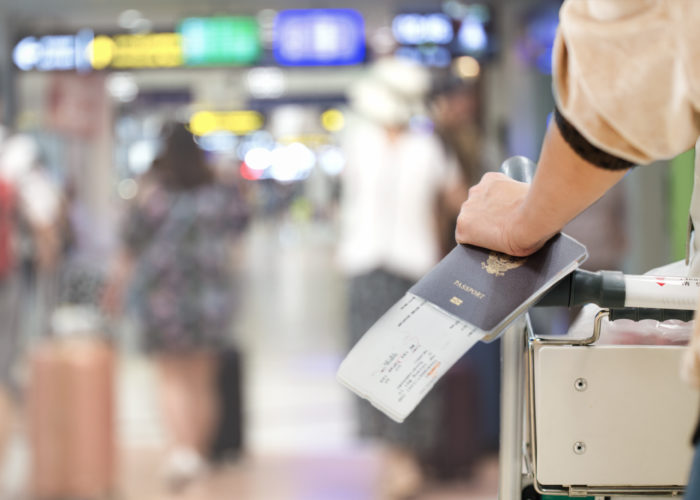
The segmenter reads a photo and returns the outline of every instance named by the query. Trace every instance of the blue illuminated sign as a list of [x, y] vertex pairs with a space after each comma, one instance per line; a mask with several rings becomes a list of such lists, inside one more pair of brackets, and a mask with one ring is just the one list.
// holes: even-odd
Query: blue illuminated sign
[[453, 40], [454, 32], [452, 22], [448, 16], [440, 13], [424, 14], [408, 13], [396, 15], [392, 23], [392, 31], [397, 42], [403, 45], [438, 44], [448, 44]]
[[349, 65], [361, 63], [365, 60], [365, 44], [364, 21], [360, 13], [350, 9], [311, 9], [307, 10], [287, 10], [279, 12], [275, 20], [274, 32], [273, 53], [278, 64], [286, 66], [320, 66]]
[[89, 30], [81, 30], [77, 35], [49, 35], [38, 38], [30, 36], [19, 41], [13, 50], [13, 61], [18, 68], [25, 71], [33, 70], [46, 71], [68, 70], [89, 71], [91, 66], [88, 52], [88, 48], [94, 37], [93, 32]]
[[412, 59], [426, 66], [444, 68], [451, 64], [453, 57], [468, 55], [482, 60], [492, 55], [495, 49], [493, 35], [491, 10], [486, 6], [479, 3], [464, 5], [458, 9], [454, 7], [457, 3], [445, 2], [445, 12], [406, 12], [398, 14], [393, 18], [391, 26], [393, 36], [399, 46], [395, 51], [397, 55]]

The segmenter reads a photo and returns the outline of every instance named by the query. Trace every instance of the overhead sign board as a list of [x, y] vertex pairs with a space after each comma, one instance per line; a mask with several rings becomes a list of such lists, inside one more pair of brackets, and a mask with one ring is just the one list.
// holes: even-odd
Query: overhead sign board
[[262, 51], [259, 26], [255, 18], [251, 17], [214, 17], [210, 18], [188, 18], [182, 21], [178, 27], [178, 31], [182, 37], [184, 63], [189, 66], [210, 65], [243, 65], [255, 63], [260, 59]]
[[273, 52], [275, 59], [281, 66], [325, 66], [358, 64], [365, 60], [365, 34], [363, 17], [359, 12], [349, 9], [304, 9], [302, 10], [288, 10], [280, 11], [275, 19], [274, 30]]
[[413, 13], [397, 14], [392, 23], [392, 31], [396, 40], [400, 44], [418, 45], [427, 43], [436, 44], [448, 44], [454, 39], [454, 32], [451, 19], [447, 15], [440, 13], [431, 13], [427, 14]]
[[87, 50], [94, 37], [93, 32], [89, 30], [82, 30], [74, 35], [48, 35], [40, 37], [29, 36], [22, 39], [14, 47], [12, 56], [15, 64], [19, 69], [26, 71], [32, 70], [47, 71], [75, 70], [82, 71], [90, 70], [91, 66]]
[[492, 37], [492, 18], [490, 9], [484, 4], [474, 3], [449, 16], [442, 12], [412, 12], [396, 14], [392, 22], [392, 33], [399, 46], [396, 50], [397, 55], [413, 59], [425, 65], [435, 67], [446, 67], [450, 65], [454, 57], [466, 55], [481, 59], [488, 57], [496, 49]]
[[248, 110], [237, 110], [235, 111], [199, 111], [195, 113], [190, 117], [189, 126], [191, 131], [194, 135], [201, 136], [216, 132], [226, 131], [238, 135], [244, 135], [257, 130], [261, 129], [264, 123], [264, 118], [262, 114], [256, 111]]
[[95, 37], [89, 50], [91, 63], [94, 69], [112, 68], [117, 69], [140, 68], [160, 68], [177, 67], [183, 65], [183, 52], [180, 35], [176, 33], [154, 33], [152, 34], [124, 34], [113, 36], [102, 35]]

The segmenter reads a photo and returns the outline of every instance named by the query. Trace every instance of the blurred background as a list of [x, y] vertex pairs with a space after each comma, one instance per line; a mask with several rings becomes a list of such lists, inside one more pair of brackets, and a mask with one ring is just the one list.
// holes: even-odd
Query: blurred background
[[[536, 158], [553, 107], [550, 61], [560, 2], [553, 0], [390, 0], [386, 1], [176, 0], [0, 0], [0, 373], [0, 498], [204, 498], [269, 499], [495, 498], [498, 454], [498, 345], [480, 346], [463, 358], [402, 428], [395, 427], [336, 382], [335, 370], [358, 336], [425, 271], [451, 248], [454, 220], [469, 186], [512, 154]], [[631, 171], [621, 184], [566, 229], [589, 247], [589, 266], [637, 273], [684, 256], [693, 158], [683, 154], [673, 161]], [[567, 310], [536, 314], [538, 327], [564, 332], [571, 318]]]

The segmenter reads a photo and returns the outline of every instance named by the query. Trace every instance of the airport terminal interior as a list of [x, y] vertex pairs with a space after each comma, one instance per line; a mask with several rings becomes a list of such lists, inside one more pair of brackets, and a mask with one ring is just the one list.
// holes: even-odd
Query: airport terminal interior
[[[0, 499], [56, 499], [417, 500], [496, 499], [498, 486], [499, 345], [481, 343], [458, 361], [403, 425], [394, 423], [338, 381], [337, 369], [361, 334], [426, 271], [454, 247], [454, 222], [470, 185], [513, 155], [536, 159], [553, 109], [551, 55], [561, 2], [554, 0], [285, 0], [0, 0], [0, 377]], [[682, 157], [630, 172], [616, 188], [566, 230], [589, 247], [591, 269], [616, 269], [636, 274], [684, 256], [692, 158]], [[571, 321], [570, 310], [553, 310], [532, 316], [536, 327], [563, 334]], [[384, 231], [391, 216], [399, 226]]]

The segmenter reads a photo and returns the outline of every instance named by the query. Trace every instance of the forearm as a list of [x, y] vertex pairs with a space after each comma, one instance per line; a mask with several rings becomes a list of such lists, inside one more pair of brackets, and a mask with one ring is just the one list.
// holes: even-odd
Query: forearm
[[514, 181], [499, 173], [487, 173], [478, 184], [470, 189], [468, 198], [463, 204], [457, 221], [456, 242], [479, 246], [517, 256], [529, 255], [541, 247], [549, 238], [562, 229], [565, 224], [598, 199], [623, 176], [626, 170], [606, 170], [583, 159], [570, 147], [561, 134], [557, 125], [552, 123], [545, 138], [539, 163], [532, 185]]
[[524, 201], [515, 215], [513, 223], [514, 237], [527, 250], [539, 248], [544, 242], [563, 228], [563, 226], [596, 201], [625, 175], [628, 170], [608, 170], [592, 164], [580, 157], [563, 138], [556, 124], [552, 122], [545, 137], [535, 177]]

